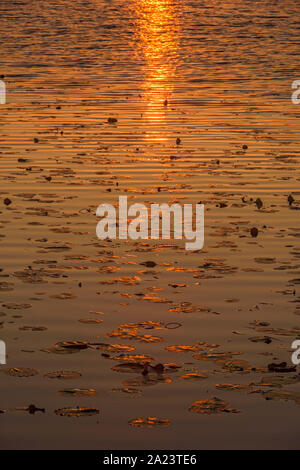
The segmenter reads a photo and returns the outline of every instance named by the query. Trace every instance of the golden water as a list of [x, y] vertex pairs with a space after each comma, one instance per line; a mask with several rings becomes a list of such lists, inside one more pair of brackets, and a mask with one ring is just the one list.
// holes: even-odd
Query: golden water
[[[7, 366], [0, 366], [0, 408], [7, 411], [0, 417], [1, 448], [78, 448], [91, 449], [182, 448], [294, 448], [298, 447], [299, 386], [296, 373], [268, 373], [267, 364], [285, 362], [291, 367], [291, 344], [299, 335], [299, 211], [300, 193], [299, 108], [291, 103], [291, 82], [299, 78], [299, 6], [297, 1], [193, 0], [45, 0], [35, 1], [0, 3], [1, 65], [7, 88], [7, 104], [0, 107], [0, 196], [12, 200], [11, 205], [0, 204], [0, 305], [1, 337], [7, 344]], [[186, 252], [182, 241], [101, 241], [96, 238], [96, 207], [103, 202], [117, 203], [119, 195], [128, 195], [130, 202], [205, 203], [205, 246], [201, 252]], [[140, 369], [123, 373], [111, 369], [124, 362], [144, 363], [140, 355], [152, 357], [152, 365], [176, 363], [179, 369], [143, 376]], [[193, 402], [217, 396], [241, 413], [198, 414], [188, 411]], [[82, 341], [108, 344], [65, 355], [52, 349], [61, 341]], [[75, 418], [55, 415], [55, 409], [80, 406], [99, 409], [99, 415]], [[128, 424], [132, 419], [154, 417], [170, 420], [170, 426], [135, 427]], [[121, 325], [151, 321], [160, 323], [127, 329], [132, 337], [107, 336]], [[96, 389], [96, 396], [67, 396], [56, 393], [67, 388]], [[43, 376], [53, 371], [79, 371], [82, 376], [71, 379], [50, 379]], [[32, 377], [17, 377], [3, 373], [9, 368], [30, 368], [39, 372]], [[282, 389], [256, 385], [267, 377], [284, 376]], [[202, 351], [176, 352], [165, 347], [176, 345], [195, 345], [202, 340]], [[266, 400], [265, 390], [291, 392], [288, 400]], [[241, 353], [215, 361], [200, 359], [198, 353]], [[244, 390], [232, 391], [216, 388], [216, 384], [257, 384]], [[14, 409], [32, 404], [46, 410], [32, 415]], [[108, 347], [113, 344], [136, 348], [127, 354], [139, 356], [121, 358], [122, 350]], [[271, 344], [249, 341], [249, 337], [271, 336]], [[229, 366], [230, 360], [248, 361], [240, 371]], [[188, 380], [181, 377], [196, 372], [209, 377]], [[104, 321], [100, 323], [82, 323], [86, 317]], [[260, 231], [256, 239], [249, 234], [254, 226]], [[290, 207], [286, 199], [291, 193], [296, 201]], [[147, 261], [157, 263], [152, 269], [140, 264]], [[264, 203], [259, 211], [254, 202], [259, 197]], [[269, 323], [267, 327], [252, 325], [256, 321]], [[118, 119], [114, 125], [107, 122], [109, 116]], [[176, 322], [177, 328], [168, 328], [168, 322]], [[287, 384], [287, 377], [294, 377], [294, 384]], [[133, 395], [125, 392], [127, 387], [135, 389]]]

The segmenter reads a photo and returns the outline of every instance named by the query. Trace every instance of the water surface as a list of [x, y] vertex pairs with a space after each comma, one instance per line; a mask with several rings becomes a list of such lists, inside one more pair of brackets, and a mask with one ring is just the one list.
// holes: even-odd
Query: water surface
[[[7, 343], [7, 365], [0, 368], [1, 402], [1, 449], [51, 448], [88, 449], [298, 448], [299, 396], [298, 372], [268, 371], [268, 364], [285, 362], [291, 367], [291, 344], [299, 335], [299, 158], [299, 108], [291, 103], [291, 82], [299, 78], [299, 2], [291, 0], [266, 1], [112, 0], [39, 0], [1, 2], [1, 69], [7, 85], [7, 104], [0, 107], [0, 199], [10, 198], [12, 204], [0, 206], [0, 292], [1, 338]], [[128, 195], [130, 202], [205, 203], [205, 246], [201, 252], [187, 252], [182, 241], [101, 241], [96, 238], [96, 207], [103, 202], [117, 204], [119, 195]], [[234, 412], [194, 413], [192, 403], [218, 397]], [[100, 411], [90, 416], [66, 417], [54, 412], [67, 407], [89, 407]], [[79, 351], [55, 345], [63, 341], [86, 341], [88, 347]], [[154, 370], [143, 376], [143, 363], [164, 364], [162, 374]], [[52, 378], [46, 375], [59, 371], [80, 373], [71, 378]], [[156, 417], [153, 425], [134, 426], [132, 420]], [[15, 409], [32, 405], [46, 410], [32, 413]], [[78, 394], [64, 389], [96, 390]], [[251, 237], [250, 229], [257, 227], [259, 236]], [[290, 206], [286, 198], [291, 194], [296, 201]], [[264, 203], [260, 210], [255, 203], [258, 197]], [[237, 390], [224, 384], [245, 385]], [[108, 118], [117, 118], [116, 124], [108, 124]]]

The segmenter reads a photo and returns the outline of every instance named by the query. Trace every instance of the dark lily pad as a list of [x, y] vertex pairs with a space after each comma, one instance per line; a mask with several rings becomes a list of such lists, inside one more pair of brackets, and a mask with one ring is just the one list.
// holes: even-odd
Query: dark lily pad
[[189, 409], [189, 411], [202, 414], [213, 414], [222, 412], [231, 413], [237, 413], [240, 411], [235, 409], [230, 408], [230, 405], [226, 402], [216, 397], [209, 399], [205, 399], [194, 402]]
[[128, 424], [135, 427], [144, 427], [151, 428], [155, 427], [168, 426], [172, 423], [167, 419], [160, 418], [154, 417], [149, 417], [147, 418], [139, 418], [130, 420]]
[[71, 407], [67, 408], [55, 409], [55, 414], [60, 416], [75, 417], [91, 416], [98, 415], [99, 413], [99, 409], [95, 408], [79, 407], [72, 408], [74, 407]]

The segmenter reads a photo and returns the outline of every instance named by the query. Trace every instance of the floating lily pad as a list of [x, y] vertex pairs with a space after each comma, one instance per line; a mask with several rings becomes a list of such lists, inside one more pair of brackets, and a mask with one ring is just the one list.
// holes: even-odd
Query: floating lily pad
[[144, 368], [144, 364], [140, 363], [132, 362], [129, 362], [125, 363], [121, 363], [113, 367], [112, 368], [113, 371], [119, 372], [123, 372], [127, 373], [129, 372], [140, 373]]
[[35, 414], [36, 412], [40, 412], [45, 413], [45, 408], [39, 408], [32, 404], [31, 405], [23, 407], [18, 407], [10, 409], [10, 411], [15, 412], [23, 412], [31, 414]]
[[84, 318], [77, 320], [82, 323], [91, 324], [99, 324], [103, 322], [103, 320], [91, 318]]
[[222, 412], [231, 413], [237, 413], [240, 411], [235, 409], [230, 408], [230, 405], [226, 402], [216, 397], [209, 399], [205, 399], [194, 402], [189, 409], [189, 411], [202, 414], [213, 414]]
[[231, 372], [238, 371], [243, 371], [253, 369], [248, 362], [249, 361], [241, 360], [233, 360], [229, 361], [226, 361], [223, 365], [223, 367], [231, 371]]
[[300, 405], [300, 393], [291, 392], [285, 391], [270, 390], [270, 391], [263, 392], [263, 395], [266, 400], [273, 400], [277, 401], [281, 400], [288, 401], [294, 401], [295, 403]]
[[162, 375], [151, 376], [147, 375], [148, 376], [142, 376], [135, 379], [124, 381], [123, 380], [122, 385], [130, 387], [136, 387], [153, 386], [159, 384], [168, 384], [172, 383], [172, 379], [169, 378]]
[[44, 378], [48, 378], [67, 379], [73, 379], [81, 377], [81, 373], [76, 371], [58, 371], [54, 372], [48, 373], [43, 376]]
[[4, 372], [7, 376], [8, 375], [16, 377], [29, 377], [34, 376], [39, 374], [39, 372], [37, 370], [29, 368], [9, 368], [7, 369], [0, 369], [0, 371]]
[[62, 341], [55, 344], [58, 346], [65, 349], [72, 349], [81, 350], [86, 349], [88, 348], [88, 344], [87, 342], [73, 341]]
[[300, 329], [298, 328], [294, 328], [290, 330], [279, 328], [259, 328], [255, 331], [269, 333], [276, 335], [283, 336], [293, 336], [291, 337], [297, 336], [295, 337], [299, 336], [300, 338]]
[[270, 344], [272, 342], [272, 338], [268, 336], [260, 336], [256, 337], [251, 337], [248, 339], [252, 342], [257, 343], [261, 343]]
[[203, 348], [197, 345], [171, 345], [173, 346], [168, 346], [165, 348], [167, 351], [180, 353], [183, 352], [193, 352], [202, 351], [203, 349]]
[[66, 355], [70, 354], [79, 353], [80, 351], [80, 349], [72, 348], [66, 348], [56, 345], [53, 347], [45, 349], [41, 349], [42, 352], [58, 354]]
[[276, 262], [276, 258], [266, 257], [261, 257], [257, 258], [254, 258], [255, 262], [263, 264], [272, 264]]
[[139, 354], [140, 355], [126, 354], [123, 353], [113, 357], [114, 360], [122, 360], [130, 362], [138, 363], [143, 364], [150, 362], [154, 359], [150, 356]]
[[19, 303], [4, 303], [6, 304], [2, 304], [2, 306], [8, 309], [27, 309], [32, 307], [32, 304], [23, 303], [17, 304]]
[[144, 261], [146, 262], [141, 262], [140, 265], [143, 265], [149, 268], [152, 268], [156, 266], [157, 264], [156, 262], [152, 261]]
[[182, 324], [178, 322], [169, 322], [164, 325], [166, 327], [164, 328], [171, 329], [176, 329], [182, 326]]
[[64, 300], [73, 299], [77, 298], [77, 296], [71, 293], [62, 293], [60, 294], [52, 295], [50, 296], [51, 298]]
[[14, 288], [14, 284], [10, 282], [0, 282], [0, 291], [12, 291]]
[[267, 376], [262, 378], [260, 382], [254, 383], [253, 385], [261, 387], [276, 388], [280, 388], [285, 385], [288, 385], [298, 383], [300, 380], [300, 376], [295, 376], [285, 375], [283, 376], [277, 375], [275, 376]]
[[172, 423], [167, 419], [160, 418], [154, 417], [149, 417], [147, 418], [139, 418], [130, 420], [128, 424], [135, 427], [146, 427], [150, 428], [160, 426], [168, 426]]
[[98, 415], [99, 413], [99, 409], [95, 408], [79, 407], [74, 408], [70, 407], [71, 408], [65, 408], [57, 409], [55, 410], [55, 414], [61, 416], [76, 417], [89, 416]]
[[289, 366], [288, 366], [286, 362], [282, 362], [280, 363], [272, 363], [268, 364], [268, 370], [270, 371], [282, 373], [285, 372], [283, 373], [295, 372], [296, 370], [296, 366], [293, 365]]
[[93, 396], [97, 395], [97, 394], [95, 389], [89, 389], [71, 388], [67, 388], [69, 389], [64, 389], [57, 392], [57, 394], [65, 396], [83, 397], [88, 396]]
[[220, 390], [237, 391], [244, 390], [248, 390], [252, 387], [246, 384], [235, 384], [225, 383], [223, 384], [216, 384], [216, 388]]
[[26, 325], [22, 327], [19, 327], [19, 330], [26, 331], [46, 331], [47, 329], [47, 327], [39, 326], [28, 326]]
[[198, 373], [194, 372], [196, 373], [189, 373], [181, 376], [180, 378], [186, 380], [195, 380], [204, 379], [208, 378], [208, 375], [203, 373]]
[[199, 360], [204, 360], [220, 362], [225, 361], [229, 359], [234, 355], [239, 355], [243, 353], [239, 352], [210, 352], [208, 353], [197, 353], [193, 354], [193, 358]]
[[110, 392], [115, 393], [119, 393], [123, 395], [127, 395], [134, 398], [135, 397], [139, 396], [142, 394], [141, 390], [134, 388], [125, 387], [121, 388], [115, 388], [110, 390]]

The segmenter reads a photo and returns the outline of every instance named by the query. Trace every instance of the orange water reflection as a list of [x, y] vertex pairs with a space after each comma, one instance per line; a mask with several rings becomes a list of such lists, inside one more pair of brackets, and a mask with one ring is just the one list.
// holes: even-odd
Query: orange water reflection
[[166, 99], [170, 103], [173, 91], [175, 74], [178, 63], [179, 55], [178, 55], [180, 36], [181, 31], [177, 7], [173, 0], [132, 0], [131, 7], [133, 8], [135, 31], [135, 46], [142, 61], [142, 75], [143, 81], [141, 94], [146, 106], [143, 116], [147, 124], [147, 137], [157, 140], [166, 140], [162, 126], [166, 120], [166, 115], [168, 108], [166, 104]]

